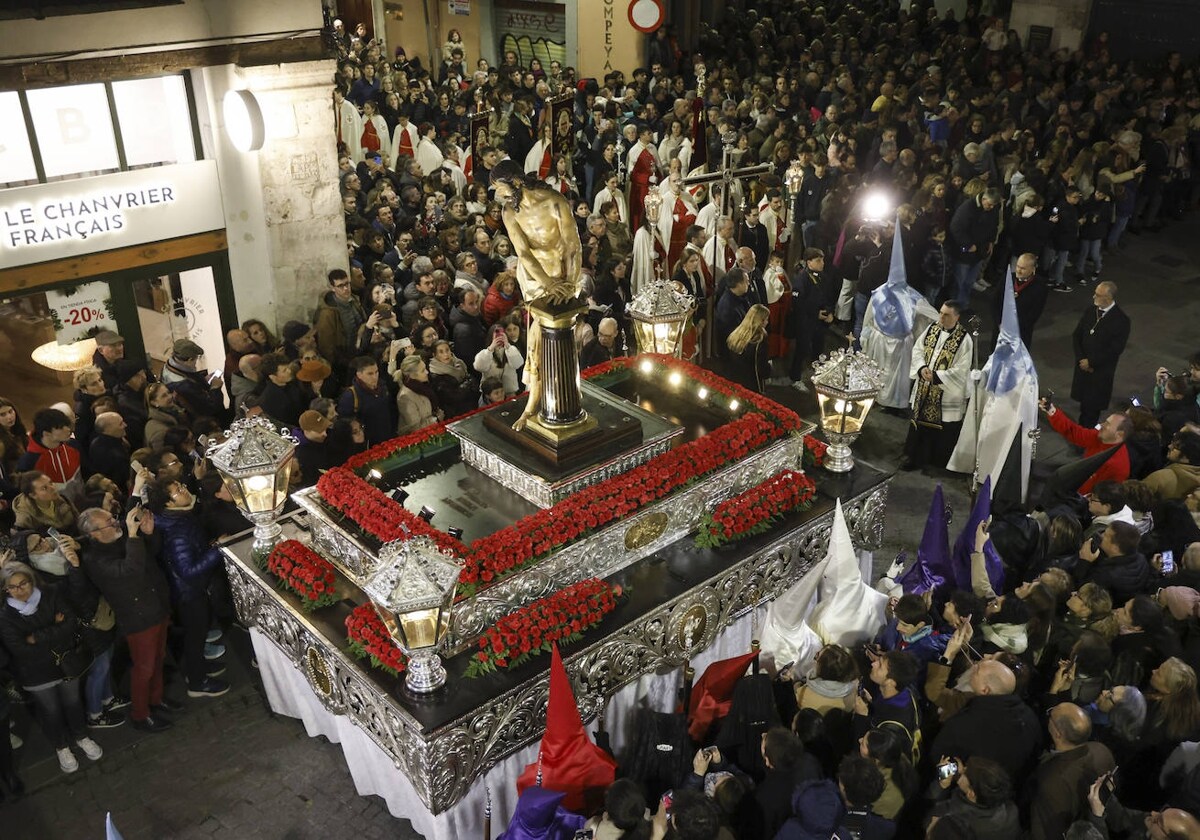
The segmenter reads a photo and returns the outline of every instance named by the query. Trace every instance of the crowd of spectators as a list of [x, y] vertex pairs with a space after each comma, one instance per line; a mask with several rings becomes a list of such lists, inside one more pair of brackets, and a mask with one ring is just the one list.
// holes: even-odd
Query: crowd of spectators
[[[308, 318], [274, 325], [252, 318], [227, 335], [227, 357], [207, 363], [198, 344], [178, 340], [158, 375], [125, 354], [122, 336], [102, 331], [93, 364], [76, 372], [74, 402], [39, 409], [26, 424], [11, 401], [0, 399], [0, 487], [7, 544], [0, 573], [0, 667], [9, 669], [67, 773], [103, 754], [90, 732], [124, 724], [164, 732], [183, 705], [164, 694], [164, 666], [176, 661], [189, 699], [223, 695], [221, 636], [233, 618], [216, 543], [248, 527], [204, 455], [233, 417], [264, 413], [299, 439], [297, 488], [366, 447], [520, 393], [527, 332], [516, 259], [487, 175], [505, 157], [570, 201], [580, 233], [588, 314], [576, 337], [586, 367], [632, 348], [628, 304], [644, 281], [637, 237], [645, 232], [651, 268], [698, 299], [685, 355], [760, 391], [771, 380], [805, 390], [804, 369], [833, 333], [858, 331], [869, 295], [888, 277], [891, 227], [861, 221], [866, 193], [886, 193], [899, 218], [909, 283], [932, 300], [999, 308], [988, 290], [1014, 264], [1027, 342], [1050, 288], [1065, 293], [1100, 278], [1105, 254], [1193, 209], [1200, 194], [1200, 99], [1195, 70], [1174, 53], [1155, 65], [1114, 63], [1104, 36], [1080, 50], [1033, 55], [999, 19], [936, 13], [931, 3], [767, 1], [702, 31], [701, 52], [685, 55], [665, 28], [649, 39], [647, 67], [595, 77], [507, 52], [495, 67], [451, 37], [436, 68], [340, 28], [333, 33], [341, 53], [333, 96], [349, 271], [332, 268]], [[613, 785], [596, 837], [768, 838], [928, 836], [954, 838], [1167, 837], [1200, 837], [1200, 705], [1196, 682], [1200, 573], [1199, 356], [1188, 375], [1157, 374], [1154, 405], [1121, 412], [1110, 436], [1079, 445], [1125, 448], [1127, 468], [1041, 520], [1014, 513], [977, 536], [1001, 550], [1010, 587], [901, 596], [876, 644], [855, 652], [829, 646], [783, 699], [755, 760], [704, 749], [678, 786], [669, 818], [635, 783]], [[737, 165], [770, 164], [770, 171], [721, 191], [680, 182], [705, 158], [716, 165], [726, 142]], [[546, 144], [552, 102], [573, 96], [573, 150], [553, 156]], [[0, 791], [20, 793], [5, 733], [0, 733]], [[663, 219], [649, 219], [642, 199], [649, 188], [664, 196]], [[471, 115], [490, 109], [487, 138], [469, 138]], [[804, 170], [798, 190], [784, 188], [793, 160]], [[0, 725], [10, 713], [0, 692]]]

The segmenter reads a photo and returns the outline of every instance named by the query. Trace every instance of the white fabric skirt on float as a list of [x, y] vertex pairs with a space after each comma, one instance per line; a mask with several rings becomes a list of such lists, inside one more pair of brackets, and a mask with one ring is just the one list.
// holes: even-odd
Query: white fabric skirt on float
[[[505, 829], [517, 802], [515, 781], [525, 767], [536, 761], [538, 741], [499, 762], [473, 784], [465, 796], [449, 810], [437, 815], [430, 813], [411, 784], [387, 754], [347, 717], [330, 713], [313, 692], [306, 677], [274, 642], [253, 628], [250, 633], [267, 699], [274, 713], [302, 720], [309, 737], [323, 736], [340, 745], [358, 794], [381, 796], [393, 816], [409, 820], [417, 831], [429, 840], [453, 840], [482, 837], [486, 789], [490, 788], [493, 813], [491, 834], [498, 835]], [[677, 701], [681, 678], [679, 667], [664, 673], [650, 673], [618, 690], [606, 708], [605, 717], [611, 744], [618, 757], [633, 740], [633, 730], [639, 706], [666, 713]], [[719, 634], [713, 644], [690, 660], [698, 677], [711, 662], [746, 653], [755, 630], [762, 627], [767, 608], [766, 604], [741, 617]], [[588, 728], [594, 737], [594, 721]]]

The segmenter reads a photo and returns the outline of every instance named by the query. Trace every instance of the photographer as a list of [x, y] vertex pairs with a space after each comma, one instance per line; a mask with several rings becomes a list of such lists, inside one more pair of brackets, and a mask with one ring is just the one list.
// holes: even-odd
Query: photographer
[[155, 559], [161, 545], [161, 538], [155, 531], [154, 515], [138, 506], [126, 515], [124, 525], [105, 510], [89, 508], [79, 515], [79, 531], [88, 539], [81, 559], [84, 572], [112, 607], [118, 631], [125, 636], [132, 661], [130, 676], [131, 718], [135, 728], [157, 733], [171, 727], [171, 722], [160, 712], [180, 710], [178, 705], [165, 700], [163, 692], [163, 671], [169, 620], [168, 584]]

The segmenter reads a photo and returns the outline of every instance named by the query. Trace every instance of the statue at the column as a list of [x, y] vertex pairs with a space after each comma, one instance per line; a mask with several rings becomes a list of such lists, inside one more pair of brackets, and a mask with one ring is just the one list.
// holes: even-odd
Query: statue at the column
[[532, 314], [528, 338], [524, 379], [529, 391], [529, 398], [523, 413], [513, 425], [514, 430], [521, 431], [529, 419], [539, 411], [543, 396], [540, 308], [547, 304], [562, 305], [574, 300], [580, 293], [581, 245], [577, 228], [569, 203], [562, 194], [523, 172], [513, 160], [504, 160], [491, 171], [490, 182], [503, 209], [503, 220], [518, 259], [517, 278], [525, 301]]

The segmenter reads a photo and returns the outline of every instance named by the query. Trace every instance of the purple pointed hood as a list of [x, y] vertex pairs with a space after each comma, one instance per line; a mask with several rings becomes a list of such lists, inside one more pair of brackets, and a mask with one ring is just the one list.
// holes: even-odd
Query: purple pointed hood
[[[991, 516], [991, 481], [989, 475], [980, 487], [971, 513], [955, 543], [952, 560], [955, 586], [959, 589], [971, 591], [971, 554], [974, 546], [975, 534], [979, 524]], [[1003, 593], [1005, 576], [1001, 559], [993, 543], [989, 540], [984, 549], [985, 564], [989, 580], [995, 593]]]
[[532, 785], [521, 793], [512, 818], [507, 829], [497, 840], [571, 840], [575, 832], [584, 826], [585, 818], [560, 808], [560, 804], [564, 797], [564, 793]]
[[948, 534], [947, 518], [942, 485], [938, 484], [935, 488], [915, 564], [905, 571], [896, 582], [901, 586], [906, 594], [922, 594], [944, 586], [947, 582], [954, 583]]

